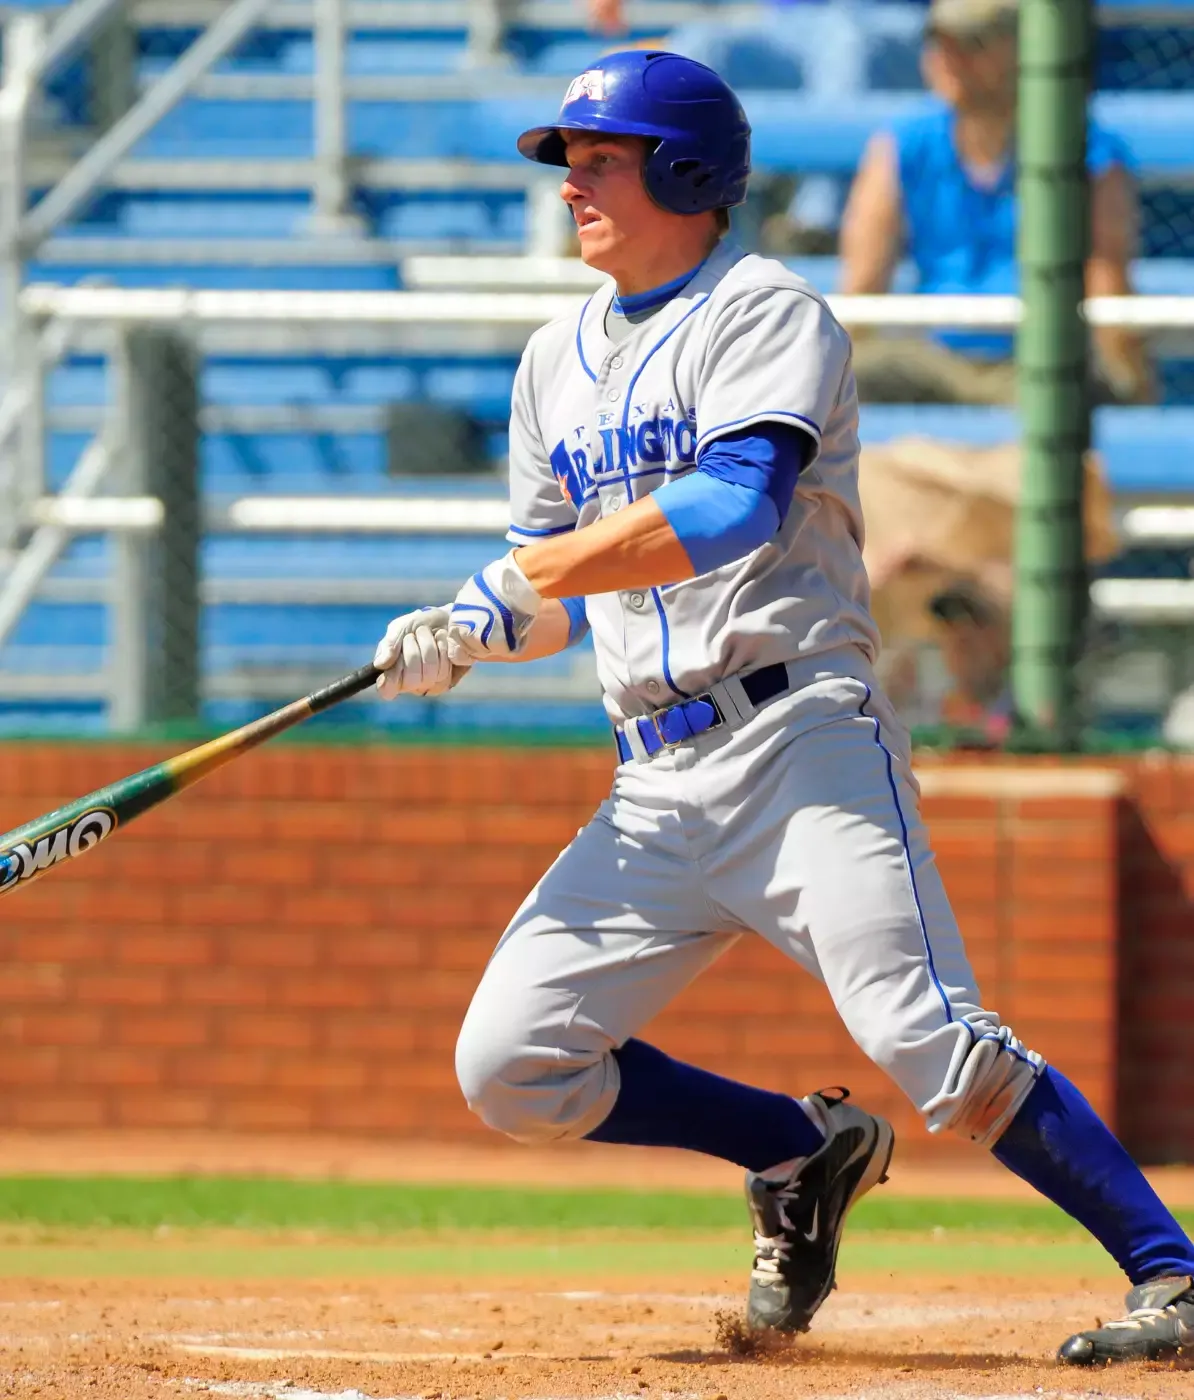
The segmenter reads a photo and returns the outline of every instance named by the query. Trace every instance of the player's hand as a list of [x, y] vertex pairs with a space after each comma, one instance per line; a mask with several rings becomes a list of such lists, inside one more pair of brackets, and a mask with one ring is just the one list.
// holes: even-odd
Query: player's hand
[[470, 663], [453, 664], [448, 653], [447, 627], [449, 611], [445, 606], [420, 609], [394, 619], [376, 648], [373, 664], [383, 671], [375, 685], [383, 699], [393, 699], [400, 695], [433, 696], [444, 694], [464, 677]]
[[451, 607], [448, 622], [449, 653], [452, 661], [458, 664], [487, 659], [506, 658], [516, 655], [521, 651], [543, 600], [527, 579], [515, 558], [515, 551], [511, 551], [472, 577], [461, 589]]

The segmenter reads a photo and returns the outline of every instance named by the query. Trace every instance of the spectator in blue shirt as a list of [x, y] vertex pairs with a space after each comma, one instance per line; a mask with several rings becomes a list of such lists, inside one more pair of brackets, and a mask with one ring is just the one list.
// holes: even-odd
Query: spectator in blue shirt
[[[933, 0], [928, 14], [923, 64], [927, 84], [940, 101], [933, 108], [875, 136], [868, 145], [851, 191], [842, 227], [843, 293], [888, 292], [896, 265], [905, 253], [916, 267], [918, 290], [929, 293], [1012, 293], [1017, 292], [1015, 167], [1017, 0]], [[950, 332], [919, 340], [856, 336], [855, 366], [861, 396], [872, 401], [1008, 403], [1014, 399], [1016, 381], [1011, 336]], [[1085, 288], [1089, 296], [1128, 295], [1137, 226], [1136, 196], [1124, 149], [1113, 135], [1091, 122], [1088, 150], [1092, 224]], [[1151, 379], [1141, 339], [1121, 330], [1100, 329], [1094, 333], [1096, 393], [1103, 401], [1142, 402], [1151, 397]]]

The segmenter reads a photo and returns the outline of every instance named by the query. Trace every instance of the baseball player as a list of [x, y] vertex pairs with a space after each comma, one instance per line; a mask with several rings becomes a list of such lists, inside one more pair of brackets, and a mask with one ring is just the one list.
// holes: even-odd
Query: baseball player
[[516, 376], [510, 429], [511, 551], [467, 581], [451, 604], [396, 618], [376, 652], [381, 694], [442, 694], [481, 662], [513, 662], [559, 652], [590, 629], [619, 761], [610, 795], [517, 911], [485, 971], [458, 1038], [456, 1070], [468, 1104], [489, 1125], [529, 1144], [569, 1138], [687, 1148], [742, 1165], [755, 1238], [747, 1317], [753, 1326], [803, 1332], [831, 1289], [846, 1212], [884, 1177], [894, 1144], [891, 1126], [831, 1090], [796, 1098], [740, 1084], [668, 1057], [635, 1033], [745, 932], [761, 935], [826, 984], [852, 1036], [915, 1102], [933, 1133], [953, 1131], [978, 1144], [1083, 1224], [1123, 1267], [1132, 1285], [1125, 1318], [1069, 1338], [1058, 1358], [1074, 1365], [1171, 1356], [1194, 1341], [1194, 1246], [1078, 1090], [983, 1006], [921, 822], [906, 733], [873, 676], [877, 634], [869, 613], [857, 479], [858, 413], [849, 339], [816, 291], [777, 262], [745, 254], [726, 239], [729, 209], [746, 198], [751, 131], [737, 98], [710, 69], [674, 54], [640, 51], [612, 54], [569, 86], [558, 121], [519, 138], [522, 155], [561, 168], [584, 260], [613, 279], [577, 313], [534, 334]]

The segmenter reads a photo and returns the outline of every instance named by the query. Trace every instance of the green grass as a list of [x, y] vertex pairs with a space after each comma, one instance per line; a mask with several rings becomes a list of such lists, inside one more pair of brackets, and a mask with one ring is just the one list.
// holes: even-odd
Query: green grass
[[[103, 1177], [0, 1177], [0, 1277], [86, 1277], [256, 1279], [280, 1278], [339, 1279], [376, 1276], [480, 1280], [515, 1279], [582, 1288], [610, 1279], [697, 1280], [736, 1288], [750, 1253], [744, 1208], [736, 1194], [524, 1189], [414, 1184], [372, 1184], [205, 1177], [141, 1178]], [[947, 1277], [1021, 1277], [1115, 1273], [1108, 1257], [1071, 1222], [1048, 1203], [900, 1198], [879, 1193], [866, 1199], [852, 1216], [841, 1268], [862, 1275], [907, 1273]]]
[[[526, 1280], [533, 1286], [595, 1287], [606, 1281], [634, 1279], [669, 1292], [724, 1284], [729, 1292], [741, 1289], [749, 1263], [749, 1237], [742, 1230], [736, 1238], [683, 1239], [672, 1236], [540, 1243], [478, 1242], [474, 1237], [447, 1237], [436, 1243], [285, 1243], [169, 1238], [146, 1240], [105, 1232], [82, 1242], [0, 1244], [0, 1278], [165, 1278], [350, 1280], [370, 1277], [425, 1278], [484, 1286], [486, 1280]], [[950, 1278], [1117, 1277], [1116, 1267], [1093, 1241], [1070, 1238], [1059, 1243], [1017, 1242], [976, 1236], [930, 1240], [878, 1233], [848, 1235], [838, 1269], [843, 1281], [881, 1274]]]
[[[0, 1224], [65, 1229], [243, 1228], [258, 1231], [314, 1231], [325, 1234], [387, 1236], [431, 1232], [525, 1232], [568, 1235], [583, 1231], [660, 1232], [693, 1236], [742, 1231], [745, 1207], [735, 1194], [660, 1193], [611, 1190], [555, 1190], [412, 1184], [374, 1184], [201, 1177], [140, 1178], [104, 1177], [0, 1177]], [[1048, 1203], [903, 1198], [876, 1193], [863, 1201], [851, 1217], [852, 1231], [926, 1233], [938, 1229], [1053, 1238], [1081, 1234], [1079, 1227]], [[1194, 1212], [1185, 1212], [1184, 1223], [1194, 1226]]]

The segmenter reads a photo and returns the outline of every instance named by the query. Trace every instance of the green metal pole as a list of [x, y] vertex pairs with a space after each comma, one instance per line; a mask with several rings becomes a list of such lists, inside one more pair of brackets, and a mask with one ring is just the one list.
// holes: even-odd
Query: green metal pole
[[1082, 529], [1083, 456], [1091, 440], [1087, 329], [1081, 314], [1084, 266], [1089, 244], [1089, 204], [1086, 165], [1087, 109], [1094, 30], [1093, 0], [1021, 0], [1018, 141], [1019, 253], [1024, 314], [1017, 345], [1023, 441], [1022, 483], [1015, 538], [1015, 591], [1012, 622], [1012, 685], [1024, 739], [1048, 748], [1074, 748], [1079, 734], [1076, 670], [1081, 651], [1088, 596]]

